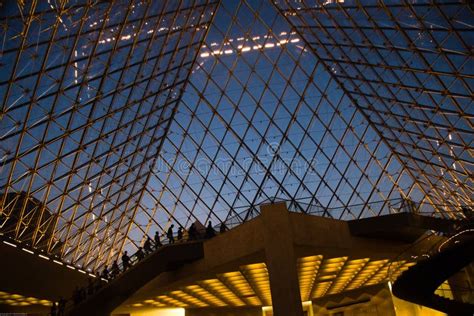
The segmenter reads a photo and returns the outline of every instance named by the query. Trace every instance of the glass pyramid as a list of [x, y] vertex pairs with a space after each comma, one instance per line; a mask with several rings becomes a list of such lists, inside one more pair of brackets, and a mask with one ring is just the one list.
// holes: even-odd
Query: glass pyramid
[[425, 212], [447, 217], [473, 201], [473, 107], [472, 8], [458, 1], [290, 1], [63, 1], [6, 1], [0, 12], [0, 232], [90, 271], [112, 262], [124, 249], [134, 252], [147, 236], [164, 232], [173, 223], [187, 228], [193, 221], [239, 223], [255, 215], [259, 204], [276, 199], [288, 201], [290, 210], [347, 219], [386, 214], [392, 206], [411, 200]]

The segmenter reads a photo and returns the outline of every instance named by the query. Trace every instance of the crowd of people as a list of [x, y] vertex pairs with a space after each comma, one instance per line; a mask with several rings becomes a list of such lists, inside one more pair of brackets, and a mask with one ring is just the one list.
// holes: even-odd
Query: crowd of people
[[[83, 301], [89, 296], [94, 294], [108, 282], [114, 279], [121, 273], [127, 270], [136, 263], [142, 260], [150, 254], [163, 246], [158, 230], [154, 236], [153, 241], [149, 236], [145, 241], [142, 246], [138, 248], [137, 252], [131, 256], [125, 250], [121, 257], [122, 268], [120, 268], [118, 261], [114, 260], [111, 266], [105, 266], [96, 281], [92, 278], [88, 278], [88, 285], [85, 287], [76, 286], [73, 292], [72, 299], [73, 304], [77, 305]], [[210, 220], [204, 232], [198, 229], [194, 222], [186, 232], [182, 226], [177, 229], [177, 234], [174, 233], [174, 223], [169, 227], [166, 233], [166, 237], [168, 240], [168, 244], [172, 244], [187, 241], [193, 241], [212, 238], [218, 234], [213, 226]], [[53, 302], [51, 309], [51, 316], [60, 316], [64, 315], [67, 301], [62, 298], [57, 302]], [[219, 229], [219, 234], [228, 230], [226, 225], [222, 223]]]

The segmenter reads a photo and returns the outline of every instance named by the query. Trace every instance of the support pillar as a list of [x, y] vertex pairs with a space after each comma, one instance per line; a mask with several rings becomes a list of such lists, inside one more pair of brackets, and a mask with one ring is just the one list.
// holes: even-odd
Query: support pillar
[[472, 289], [474, 289], [474, 264], [471, 263], [459, 271], [448, 279], [448, 284], [450, 285], [453, 296], [456, 301], [464, 302], [467, 303], [471, 301], [473, 297], [472, 293]]
[[285, 203], [278, 203], [274, 204], [261, 205], [261, 217], [263, 221], [263, 232], [265, 249], [266, 263], [269, 274], [273, 311], [273, 316], [303, 316], [303, 311], [298, 279], [296, 260], [294, 251], [293, 234], [290, 223], [289, 214]]
[[464, 268], [465, 270], [467, 280], [469, 284], [469, 290], [474, 289], [474, 263], [472, 263], [470, 264]]

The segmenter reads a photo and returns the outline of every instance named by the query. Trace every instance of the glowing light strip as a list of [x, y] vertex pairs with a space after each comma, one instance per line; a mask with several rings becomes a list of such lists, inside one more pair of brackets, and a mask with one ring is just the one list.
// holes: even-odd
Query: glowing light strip
[[[226, 49], [225, 46], [222, 50], [216, 49], [218, 50], [213, 50], [209, 52], [204, 52], [200, 54], [200, 57], [203, 58], [211, 57], [213, 55], [229, 55], [235, 52], [239, 52], [243, 53], [248, 52], [252, 50], [259, 50], [263, 48], [272, 48], [290, 43], [296, 43], [300, 42], [300, 38], [294, 38], [292, 39], [283, 39], [276, 42], [268, 42], [263, 45], [261, 44], [256, 44], [252, 46], [244, 46], [243, 44], [239, 44], [235, 50], [231, 48]], [[216, 42], [211, 42], [210, 47], [220, 46], [218, 45], [226, 46], [230, 44], [228, 43], [234, 42], [234, 39], [228, 39], [223, 45]], [[251, 39], [253, 40], [257, 40], [261, 38], [265, 39], [270, 38], [276, 39], [271, 36], [266, 35], [264, 36], [256, 36]], [[244, 37], [236, 38], [236, 41], [247, 41]], [[287, 35], [287, 32], [281, 32], [280, 35]], [[295, 34], [293, 31], [291, 35]], [[300, 45], [296, 47], [301, 48]]]
[[40, 254], [38, 255], [41, 259], [42, 258], [46, 260], [50, 260], [50, 258]]
[[22, 248], [22, 250], [28, 253], [33, 254], [34, 254], [34, 252], [25, 248]]
[[10, 243], [6, 241], [4, 241], [2, 242], [8, 245], [16, 248], [17, 246], [17, 245]]
[[449, 242], [453, 239], [457, 237], [462, 234], [466, 233], [467, 232], [474, 232], [474, 229], [468, 229], [463, 231], [462, 231], [450, 237], [445, 241], [438, 247], [438, 252], [440, 252], [442, 248], [445, 244]]

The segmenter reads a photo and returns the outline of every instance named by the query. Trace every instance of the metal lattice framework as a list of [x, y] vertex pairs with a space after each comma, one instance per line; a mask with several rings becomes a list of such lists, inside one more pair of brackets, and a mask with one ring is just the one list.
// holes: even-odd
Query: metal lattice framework
[[328, 216], [343, 218], [360, 216], [350, 211], [353, 204], [364, 214], [379, 215], [392, 199], [409, 198], [439, 213], [473, 203], [473, 178], [472, 29], [473, 14], [468, 6], [459, 2], [357, 1], [91, 1], [34, 1], [5, 4], [1, 14], [0, 106], [0, 232], [76, 264], [93, 270], [117, 257], [124, 248], [132, 252], [148, 235], [166, 230], [172, 222], [185, 227], [196, 220], [217, 223], [233, 218], [269, 199], [278, 198], [291, 201], [292, 208], [305, 212], [315, 208], [341, 210]]
[[329, 1], [325, 2], [315, 1], [288, 1], [276, 3], [282, 13], [299, 32], [321, 61], [325, 63], [342, 88], [402, 163], [407, 173], [417, 184], [417, 189], [428, 200], [435, 204], [472, 205], [473, 189], [473, 121], [474, 115], [473, 94], [474, 64], [472, 58], [473, 9], [461, 1], [389, 1], [385, 2], [357, 1]]
[[[128, 233], [150, 173], [150, 161], [156, 156], [171, 121], [216, 6], [214, 1], [187, 1], [71, 1], [62, 9], [43, 1], [37, 3], [33, 1], [19, 13], [12, 7], [6, 7], [2, 30], [1, 99], [1, 178], [3, 218], [6, 223], [12, 212], [20, 213], [12, 231], [5, 231], [18, 239], [28, 241], [75, 263], [90, 267], [116, 256], [126, 242]], [[23, 199], [9, 208], [5, 203], [10, 192], [25, 192], [43, 202], [41, 213], [51, 212], [51, 216], [39, 215], [39, 224], [53, 227], [53, 234], [24, 234], [29, 200]]]

